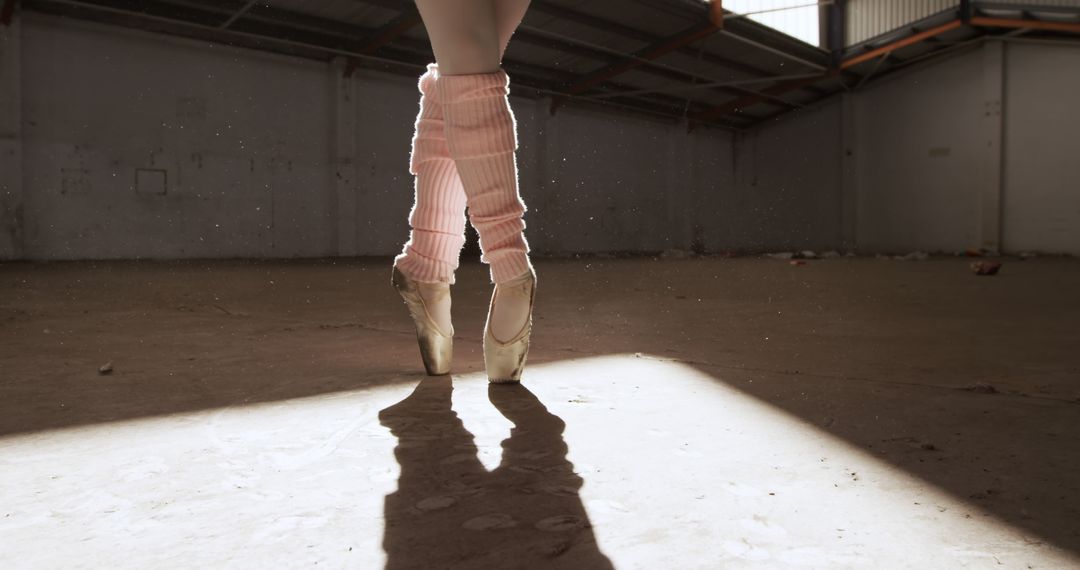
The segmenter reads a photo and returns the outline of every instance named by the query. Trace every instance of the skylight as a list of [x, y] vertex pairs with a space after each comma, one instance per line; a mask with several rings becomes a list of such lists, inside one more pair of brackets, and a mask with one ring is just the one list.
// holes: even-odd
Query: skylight
[[751, 19], [815, 46], [820, 46], [819, 17], [818, 2], [807, 0], [723, 0], [722, 6], [727, 10], [740, 14], [745, 14]]

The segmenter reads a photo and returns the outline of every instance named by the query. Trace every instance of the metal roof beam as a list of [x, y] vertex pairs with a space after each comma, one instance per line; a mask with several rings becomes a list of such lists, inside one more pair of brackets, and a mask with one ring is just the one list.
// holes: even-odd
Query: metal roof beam
[[[365, 54], [372, 54], [395, 40], [422, 22], [421, 16], [413, 3], [407, 9], [370, 35], [369, 39], [357, 48], [358, 53]], [[360, 60], [351, 57], [343, 73], [348, 77], [360, 64]]]
[[[638, 70], [668, 79], [687, 83], [698, 82], [714, 83], [715, 79], [679, 69], [644, 58], [627, 54], [582, 41], [522, 25], [514, 35], [515, 40], [551, 48], [554, 44], [555, 49], [611, 63], [618, 59], [634, 59], [641, 62]], [[714, 89], [741, 95], [760, 94], [754, 91], [738, 87], [718, 87]], [[790, 105], [785, 101], [767, 97], [770, 101], [785, 106]]]
[[977, 26], [1041, 30], [1048, 31], [1056, 31], [1072, 33], [1080, 33], [1080, 23], [1036, 20], [1030, 19], [1012, 19], [975, 16], [971, 18], [971, 24]]
[[912, 45], [954, 29], [960, 28], [963, 24], [961, 20], [957, 19], [913, 35], [905, 38], [900, 39], [880, 47], [847, 59], [842, 62], [840, 66], [843, 69], [850, 67], [907, 46]]
[[[650, 44], [660, 41], [662, 37], [646, 31], [605, 19], [567, 7], [554, 5], [549, 2], [540, 0], [533, 0], [529, 9], [545, 13], [558, 18], [563, 19], [646, 43]], [[688, 46], [681, 46], [674, 52], [701, 59], [737, 72], [760, 77], [771, 76], [770, 72], [746, 63], [735, 60], [707, 51], [697, 50]]]
[[634, 53], [633, 59], [619, 63], [594, 71], [568, 87], [565, 91], [572, 94], [578, 94], [611, 78], [642, 65], [643, 60], [653, 60], [678, 48], [715, 33], [718, 29], [711, 22], [704, 25], [699, 25], [654, 43]]
[[[430, 59], [430, 51], [426, 43], [420, 51], [417, 41], [407, 42], [414, 51], [400, 51], [403, 46], [389, 45], [385, 47], [386, 57], [379, 57], [357, 51], [344, 44], [340, 38], [303, 31], [298, 36], [289, 38], [261, 33], [251, 26], [259, 21], [246, 21], [245, 29], [221, 28], [215, 11], [188, 11], [185, 15], [196, 17], [199, 22], [162, 15], [163, 8], [175, 8], [174, 4], [155, 2], [143, 3], [141, 12], [84, 0], [25, 0], [28, 8], [63, 16], [75, 15], [101, 22], [145, 29], [202, 40], [319, 59], [333, 54], [370, 62], [369, 67], [380, 67], [385, 71], [397, 74], [412, 75]], [[684, 100], [669, 96], [644, 96], [632, 92], [621, 97], [625, 102], [604, 101], [593, 103], [628, 109], [634, 109], [645, 113], [679, 120]], [[549, 75], [556, 70], [508, 59], [504, 62], [512, 70]], [[560, 93], [549, 88], [549, 84], [530, 78], [517, 83], [545, 93]], [[712, 125], [725, 128], [734, 128], [722, 121], [712, 121]], [[273, 32], [284, 32], [283, 26], [265, 26]], [[577, 76], [564, 72], [563, 80]], [[631, 90], [628, 86], [617, 85], [619, 89]]]
[[[593, 81], [593, 86], [606, 79], [633, 68], [639, 68], [643, 71], [686, 82], [696, 81], [715, 82], [713, 78], [705, 77], [657, 63], [653, 60], [663, 54], [686, 45], [720, 29], [718, 23], [722, 24], [722, 10], [720, 2], [711, 2], [707, 5], [703, 2], [699, 8], [694, 8], [694, 16], [700, 19], [703, 15], [707, 20], [707, 24], [700, 24], [681, 34], [668, 38], [634, 54], [628, 54], [520, 24], [515, 33], [514, 39], [552, 48], [542, 40], [550, 40], [556, 49], [605, 61], [608, 66], [589, 75], [582, 81]], [[757, 96], [768, 102], [785, 107], [792, 106], [789, 102], [769, 94], [738, 87], [718, 87], [715, 89], [744, 96]], [[781, 54], [812, 66], [824, 69], [824, 67], [780, 51], [750, 39], [738, 37], [743, 41], [767, 50], [774, 50]], [[361, 3], [387, 8], [401, 8], [400, 0], [352, 0]], [[604, 72], [614, 72], [608, 77], [598, 78]], [[703, 34], [695, 38], [684, 41], [696, 33]], [[678, 9], [685, 10], [690, 6], [684, 3]], [[553, 110], [560, 102], [553, 101]], [[638, 63], [629, 63], [628, 59]]]
[[690, 121], [697, 122], [709, 120], [764, 102], [762, 97], [766, 95], [776, 97], [805, 87], [821, 80], [839, 76], [839, 70], [831, 70], [822, 75], [806, 78], [783, 81], [762, 91], [762, 95], [751, 95], [743, 97], [689, 116]]
[[228, 19], [219, 26], [221, 29], [225, 29], [232, 25], [235, 21], [241, 17], [253, 7], [259, 0], [247, 0], [249, 1], [231, 15]]

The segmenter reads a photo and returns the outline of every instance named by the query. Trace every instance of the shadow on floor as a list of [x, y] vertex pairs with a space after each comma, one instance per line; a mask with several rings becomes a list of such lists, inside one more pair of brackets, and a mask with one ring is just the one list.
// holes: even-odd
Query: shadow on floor
[[398, 490], [385, 498], [385, 547], [388, 569], [439, 568], [520, 568], [529, 567], [591, 569], [614, 568], [606, 556], [600, 551], [578, 492], [584, 482], [567, 459], [567, 446], [562, 436], [566, 424], [552, 413], [522, 385], [490, 385], [489, 400], [514, 425], [510, 437], [502, 442], [502, 463], [490, 473], [479, 460], [474, 438], [451, 408], [453, 381], [449, 376], [424, 378], [408, 398], [380, 412], [379, 419], [399, 440], [394, 452], [401, 468]]

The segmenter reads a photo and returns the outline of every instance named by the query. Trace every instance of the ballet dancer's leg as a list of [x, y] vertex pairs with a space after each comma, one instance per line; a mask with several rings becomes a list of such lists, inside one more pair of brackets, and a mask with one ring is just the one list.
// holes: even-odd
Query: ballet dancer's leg
[[410, 237], [394, 261], [395, 266], [408, 277], [418, 282], [417, 288], [431, 316], [441, 331], [453, 335], [449, 286], [455, 282], [455, 273], [459, 264], [461, 248], [465, 242], [464, 234], [466, 198], [456, 167], [448, 152], [443, 123], [442, 105], [437, 96], [436, 83], [439, 71], [437, 64], [432, 63], [419, 78], [420, 108], [415, 124], [409, 170], [414, 176], [414, 205], [409, 215]]
[[[448, 152], [443, 123], [442, 105], [434, 88], [441, 69], [433, 62], [419, 78], [420, 108], [415, 124], [409, 170], [414, 176], [414, 206], [409, 215], [410, 237], [394, 261], [400, 270], [414, 280], [425, 283], [419, 287], [433, 318], [443, 331], [452, 331], [449, 296], [444, 287], [430, 286], [430, 282], [453, 284], [464, 240], [466, 196], [456, 167]], [[494, 5], [496, 41], [500, 61], [511, 37], [522, 19], [530, 0], [501, 0]], [[475, 66], [475, 62], [465, 61], [464, 51], [450, 51], [451, 63]]]
[[450, 154], [454, 159], [466, 193], [470, 219], [478, 233], [484, 261], [490, 265], [491, 280], [495, 283], [507, 281], [532, 269], [527, 256], [528, 247], [523, 234], [525, 205], [519, 196], [515, 155], [517, 144], [516, 122], [508, 101], [508, 76], [500, 67], [502, 47], [495, 7], [501, 0], [417, 0], [417, 5], [424, 20], [439, 64], [438, 94], [443, 104], [445, 130]]
[[[448, 152], [444, 128], [442, 107], [434, 87], [441, 71], [438, 64], [430, 64], [419, 79], [420, 108], [415, 124], [409, 172], [414, 175], [414, 206], [409, 215], [410, 238], [394, 261], [401, 271], [416, 281], [454, 283], [464, 236], [466, 197], [455, 165]], [[531, 0], [499, 0], [494, 6], [495, 41], [500, 61], [510, 39], [522, 18]], [[478, 66], [478, 61], [468, 61], [464, 56], [470, 50], [449, 50], [450, 63], [468, 68]], [[448, 35], [437, 28], [436, 34]], [[470, 6], [477, 6], [476, 0], [472, 0]], [[443, 49], [442, 42], [432, 42], [439, 45]]]
[[416, 0], [439, 65], [438, 94], [443, 106], [445, 130], [449, 152], [457, 167], [467, 198], [469, 218], [479, 235], [483, 261], [489, 264], [491, 280], [497, 286], [489, 321], [493, 336], [500, 341], [511, 339], [524, 331], [532, 308], [531, 292], [536, 275], [528, 256], [529, 247], [524, 235], [526, 207], [519, 194], [515, 151], [518, 147], [516, 121], [508, 100], [510, 78], [501, 67], [502, 53], [528, 7], [527, 0]]
[[449, 154], [444, 129], [442, 106], [435, 88], [440, 68], [433, 62], [419, 78], [418, 87], [421, 94], [418, 114], [414, 126], [409, 172], [414, 175], [414, 204], [408, 219], [411, 227], [410, 238], [394, 261], [401, 271], [416, 281], [455, 283], [455, 271], [459, 263], [460, 250], [464, 244], [466, 196], [453, 160]]

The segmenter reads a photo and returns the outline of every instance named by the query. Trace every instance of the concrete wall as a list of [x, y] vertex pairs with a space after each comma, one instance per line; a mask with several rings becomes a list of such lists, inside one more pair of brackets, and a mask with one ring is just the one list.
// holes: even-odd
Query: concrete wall
[[[328, 64], [24, 12], [15, 42], [22, 52], [4, 51], [20, 68], [5, 65], [0, 90], [20, 96], [22, 106], [5, 106], [0, 118], [0, 142], [22, 148], [21, 178], [5, 167], [0, 258], [43, 259], [393, 255], [408, 237], [407, 217], [415, 191], [407, 160], [419, 93], [414, 79], [361, 70], [346, 80], [341, 60]], [[835, 107], [815, 110], [798, 119], [735, 138], [728, 131], [700, 128], [688, 134], [682, 124], [567, 107], [550, 116], [547, 101], [511, 97], [521, 136], [518, 163], [529, 241], [538, 254], [605, 251], [654, 251], [692, 246], [710, 251], [837, 247], [838, 200], [836, 160], [838, 142]]]

